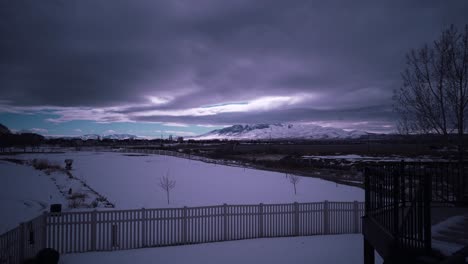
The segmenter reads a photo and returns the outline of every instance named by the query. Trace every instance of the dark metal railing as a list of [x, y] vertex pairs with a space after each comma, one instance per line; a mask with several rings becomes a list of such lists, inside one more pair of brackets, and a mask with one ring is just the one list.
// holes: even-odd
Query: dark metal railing
[[392, 235], [396, 246], [405, 249], [418, 249], [430, 251], [431, 247], [431, 206], [445, 206], [462, 202], [465, 186], [464, 174], [466, 166], [462, 164], [446, 162], [442, 163], [425, 163], [421, 162], [413, 163], [401, 162], [399, 163], [387, 163], [375, 164], [366, 168], [365, 179], [365, 189], [366, 201], [365, 205], [366, 215]]

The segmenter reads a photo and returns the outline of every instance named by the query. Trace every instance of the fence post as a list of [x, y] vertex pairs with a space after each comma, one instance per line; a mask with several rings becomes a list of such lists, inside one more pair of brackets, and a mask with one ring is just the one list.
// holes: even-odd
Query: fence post
[[294, 234], [295, 236], [299, 236], [299, 204], [296, 202], [295, 201], [293, 205], [294, 207]]
[[368, 167], [365, 167], [364, 172], [364, 177], [365, 195], [365, 214], [367, 215], [371, 208], [370, 207], [370, 171]]
[[224, 227], [224, 241], [227, 241], [228, 239], [228, 219], [227, 208], [227, 204], [223, 204], [223, 211]]
[[187, 206], [184, 206], [183, 211], [182, 234], [182, 242], [183, 244], [187, 244], [188, 243], [187, 238], [187, 227], [188, 223], [187, 218]]
[[394, 237], [398, 247], [399, 245], [399, 215], [400, 205], [399, 201], [400, 197], [400, 183], [400, 176], [399, 169], [398, 171], [394, 171], [392, 174], [393, 178], [393, 218], [393, 230], [392, 234], [394, 235]]
[[146, 218], [146, 210], [147, 209], [143, 208], [141, 210], [141, 215], [142, 229], [141, 227], [142, 232], [141, 236], [142, 240], [142, 247], [146, 247], [147, 245], [146, 232], [147, 227]]
[[354, 225], [354, 233], [359, 233], [359, 212], [358, 201], [354, 201], [353, 206]]
[[431, 252], [432, 246], [431, 224], [431, 211], [432, 189], [432, 179], [431, 175], [427, 175], [425, 172], [423, 179], [424, 183], [424, 217], [423, 215], [424, 221], [424, 246], [427, 253]]
[[323, 223], [324, 231], [323, 229], [324, 234], [329, 234], [329, 207], [328, 200], [325, 200], [323, 204]]
[[19, 226], [20, 232], [19, 232], [20, 237], [18, 241], [19, 245], [19, 257], [20, 263], [22, 263], [24, 259], [25, 255], [24, 257], [25, 239], [24, 228], [24, 224], [22, 221]]
[[401, 195], [402, 207], [405, 208], [406, 204], [406, 188], [404, 172], [405, 164], [404, 160], [401, 160], [400, 165], [399, 172], [401, 184], [402, 185], [398, 187], [402, 188], [400, 189]]
[[97, 219], [97, 210], [93, 210], [91, 214], [91, 251], [96, 251], [96, 243]]
[[260, 203], [259, 205], [259, 209], [258, 226], [259, 230], [258, 231], [259, 237], [262, 238], [264, 236], [263, 231], [263, 203]]
[[48, 214], [46, 211], [43, 213], [42, 226], [42, 239], [42, 248], [46, 248], [50, 246], [48, 245], [47, 244], [47, 222]]

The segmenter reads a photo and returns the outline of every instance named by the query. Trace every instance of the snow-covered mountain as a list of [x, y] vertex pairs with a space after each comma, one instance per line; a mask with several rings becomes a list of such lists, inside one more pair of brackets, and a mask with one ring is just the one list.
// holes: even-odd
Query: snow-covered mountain
[[108, 139], [117, 140], [136, 139], [137, 137], [137, 136], [129, 134], [115, 134], [105, 135], [91, 134], [87, 134], [79, 137], [83, 140], [95, 140]]
[[111, 135], [106, 135], [102, 136], [102, 139], [108, 139], [119, 140], [136, 139], [137, 137], [137, 136], [129, 134], [109, 134]]
[[256, 124], [252, 125], [234, 125], [226, 128], [218, 129], [193, 138], [196, 139], [203, 140], [216, 139], [355, 139], [367, 135], [367, 132], [361, 131], [346, 131], [342, 129], [321, 126], [310, 124]]
[[100, 135], [96, 134], [86, 134], [79, 137], [83, 140], [98, 140], [100, 139]]

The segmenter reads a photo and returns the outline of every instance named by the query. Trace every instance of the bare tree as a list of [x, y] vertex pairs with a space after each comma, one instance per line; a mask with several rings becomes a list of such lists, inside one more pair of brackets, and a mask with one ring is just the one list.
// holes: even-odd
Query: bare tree
[[296, 193], [296, 184], [300, 181], [300, 177], [296, 175], [289, 175], [289, 180], [292, 185], [293, 183], [294, 189], [294, 193], [296, 196], [297, 191]]
[[160, 177], [160, 181], [159, 186], [165, 191], [167, 196], [167, 201], [169, 205], [170, 202], [170, 189], [171, 191], [174, 187], [175, 189], [176, 181], [169, 178], [169, 172], [167, 172], [166, 175], [161, 178]]
[[454, 123], [456, 128], [459, 141], [458, 143], [460, 158], [461, 160], [464, 149], [463, 140], [467, 119], [468, 103], [468, 26], [467, 24], [462, 32], [458, 32], [456, 28], [452, 25], [443, 35], [446, 43], [447, 69], [448, 79], [447, 83], [448, 87], [448, 101], [453, 113]]
[[445, 30], [437, 40], [431, 45], [427, 45], [417, 50], [412, 50], [406, 57], [406, 68], [402, 74], [403, 86], [395, 91], [394, 98], [394, 108], [400, 117], [397, 127], [399, 132], [404, 134], [415, 133], [433, 133], [442, 135], [448, 143], [448, 136], [456, 130], [458, 135], [460, 156], [463, 151], [463, 138], [468, 107], [468, 24], [461, 33], [452, 25], [449, 29]]

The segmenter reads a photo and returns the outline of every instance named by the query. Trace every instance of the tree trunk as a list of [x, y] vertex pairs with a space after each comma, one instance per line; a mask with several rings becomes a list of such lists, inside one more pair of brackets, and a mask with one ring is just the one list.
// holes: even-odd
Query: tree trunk
[[170, 203], [169, 200], [170, 202], [169, 197], [169, 191], [167, 190], [166, 194], [167, 192], [167, 199], [168, 205]]

